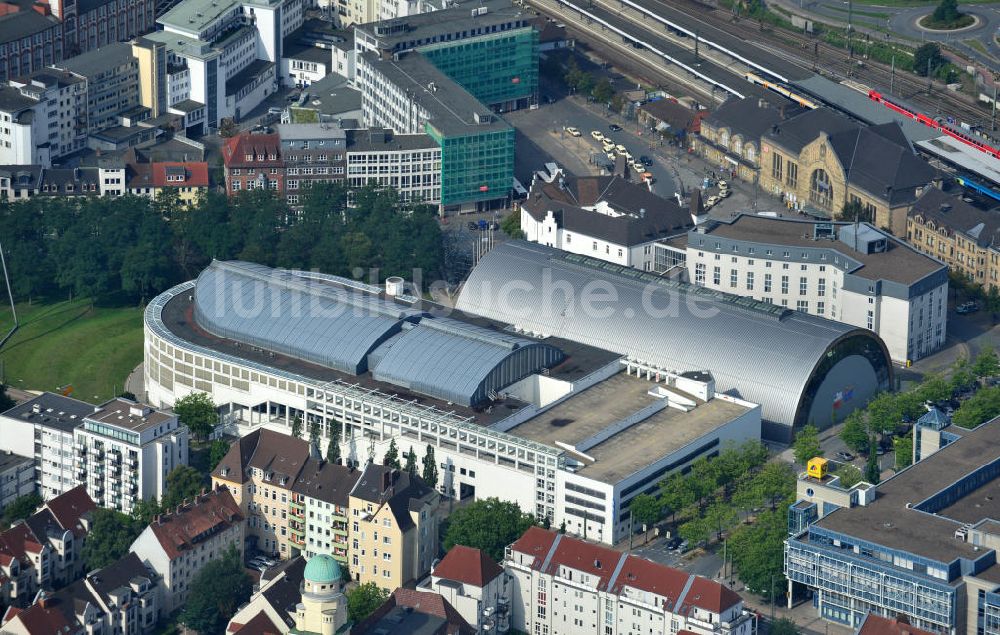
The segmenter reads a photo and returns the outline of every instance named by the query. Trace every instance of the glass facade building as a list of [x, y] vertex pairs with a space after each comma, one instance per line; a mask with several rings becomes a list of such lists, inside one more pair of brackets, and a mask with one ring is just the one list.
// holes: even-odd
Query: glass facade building
[[538, 65], [539, 33], [534, 27], [526, 27], [452, 42], [444, 42], [422, 47], [417, 49], [438, 68], [472, 94], [475, 98], [499, 112], [525, 108], [534, 103], [538, 90]]
[[441, 204], [445, 206], [500, 199], [506, 197], [511, 188], [514, 172], [515, 130], [509, 126], [499, 130], [495, 128], [478, 133], [448, 136], [435, 128], [432, 120], [425, 123], [425, 130], [441, 147], [442, 172], [441, 185]]

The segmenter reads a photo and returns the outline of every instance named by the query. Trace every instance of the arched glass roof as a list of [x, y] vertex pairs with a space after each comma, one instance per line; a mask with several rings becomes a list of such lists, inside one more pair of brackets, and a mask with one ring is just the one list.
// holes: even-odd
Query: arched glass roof
[[474, 405], [487, 399], [490, 394], [561, 360], [563, 356], [560, 350], [539, 342], [475, 326], [447, 318], [423, 318], [417, 326], [404, 327], [403, 334], [390, 340], [373, 354], [379, 359], [373, 370], [373, 378], [462, 405]]
[[283, 354], [355, 375], [367, 371], [367, 354], [399, 330], [402, 322], [417, 317], [420, 312], [405, 308], [371, 294], [346, 289], [318, 278], [245, 262], [223, 262], [215, 261], [199, 275], [194, 291], [195, 318], [199, 326], [214, 335]]
[[711, 370], [719, 391], [735, 390], [745, 399], [761, 404], [764, 419], [793, 426], [801, 399], [814, 369], [835, 344], [850, 334], [866, 338], [884, 354], [885, 347], [870, 331], [756, 301], [660, 278], [653, 274], [521, 241], [510, 241], [492, 249], [472, 271], [460, 294], [457, 309], [512, 324], [529, 333], [557, 336], [612, 351], [672, 371]]

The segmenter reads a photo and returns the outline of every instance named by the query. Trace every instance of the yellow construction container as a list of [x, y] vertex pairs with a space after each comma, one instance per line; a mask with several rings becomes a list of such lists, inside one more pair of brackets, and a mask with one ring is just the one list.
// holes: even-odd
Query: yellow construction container
[[816, 457], [809, 460], [807, 464], [807, 474], [812, 477], [818, 479], [823, 479], [827, 475], [828, 469], [828, 460], [821, 457]]

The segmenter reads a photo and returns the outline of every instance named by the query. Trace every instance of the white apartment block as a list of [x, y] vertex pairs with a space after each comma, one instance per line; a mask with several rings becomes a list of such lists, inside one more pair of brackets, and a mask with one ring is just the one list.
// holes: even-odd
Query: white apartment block
[[51, 164], [51, 154], [48, 146], [42, 143], [47, 136], [47, 124], [45, 113], [36, 100], [21, 94], [18, 90], [10, 87], [0, 87], [0, 164], [8, 165]]
[[80, 484], [75, 473], [74, 431], [82, 422], [83, 418], [94, 412], [93, 405], [68, 397], [46, 392], [0, 414], [0, 451], [13, 453], [34, 460], [34, 481], [37, 491], [44, 501], [48, 501], [70, 490]]
[[402, 201], [420, 201], [432, 204], [440, 204], [442, 166], [440, 146], [427, 134], [393, 134], [389, 129], [348, 130], [346, 152], [348, 184], [353, 190], [374, 182], [381, 186], [396, 188]]
[[44, 136], [36, 142], [48, 144], [50, 158], [59, 158], [86, 147], [87, 125], [81, 118], [87, 107], [87, 81], [71, 73], [52, 68], [34, 72], [31, 76], [10, 81], [10, 86], [20, 91], [22, 95], [36, 100], [39, 106], [33, 110], [36, 117], [41, 117]]
[[9, 451], [0, 455], [0, 512], [21, 497], [34, 493], [36, 488], [34, 476], [35, 472], [34, 462], [31, 458], [23, 457]]
[[132, 544], [130, 550], [160, 576], [162, 589], [162, 615], [168, 615], [181, 607], [187, 598], [191, 581], [204, 565], [223, 556], [229, 548], [236, 548], [242, 560], [245, 534], [245, 520], [230, 492], [224, 488], [196, 496], [193, 501], [157, 516]]
[[533, 526], [508, 548], [504, 566], [513, 584], [512, 628], [534, 635], [672, 635], [682, 631], [705, 635], [752, 635], [756, 629], [755, 613], [745, 609], [740, 596], [720, 583], [631, 555]]
[[[359, 88], [362, 92], [364, 117], [365, 124], [371, 127], [389, 128], [399, 134], [416, 134], [424, 132], [424, 124], [432, 117], [432, 113], [423, 106], [419, 96], [412, 94], [404, 84], [389, 76], [386, 72], [399, 72], [394, 62], [387, 62], [383, 65], [378, 63], [378, 59], [374, 53], [356, 54], [356, 80]], [[424, 60], [419, 60], [415, 63], [431, 64]], [[356, 47], [360, 48], [356, 40]]]
[[88, 493], [98, 505], [130, 513], [138, 500], [160, 499], [166, 491], [166, 478], [172, 470], [188, 463], [188, 429], [178, 421], [177, 416], [153, 409], [146, 405], [119, 398], [101, 405], [85, 418], [74, 433], [77, 456], [77, 478], [86, 484]]
[[645, 185], [631, 183], [617, 176], [570, 176], [555, 168], [546, 173], [541, 171], [533, 177], [528, 196], [521, 204], [520, 219], [526, 240], [559, 249], [646, 271], [661, 271], [668, 267], [657, 260], [662, 251], [656, 247], [671, 238], [682, 237], [702, 219], [698, 216], [693, 216], [673, 199], [664, 199], [650, 192]]
[[167, 101], [169, 106], [184, 105], [189, 108], [199, 104], [205, 107], [207, 127], [215, 128], [224, 117], [238, 120], [279, 87], [281, 80], [279, 72], [284, 38], [303, 24], [306, 3], [302, 0], [183, 0], [157, 20], [163, 30], [144, 36], [148, 41], [165, 43], [167, 50], [167, 67], [164, 72], [167, 86]]
[[810, 221], [742, 215], [730, 221], [700, 227], [688, 233], [686, 252], [687, 273], [693, 283], [724, 292], [748, 297], [875, 331], [884, 342], [893, 361], [902, 365], [929, 355], [944, 345], [946, 334], [948, 281], [946, 265], [870, 225]]

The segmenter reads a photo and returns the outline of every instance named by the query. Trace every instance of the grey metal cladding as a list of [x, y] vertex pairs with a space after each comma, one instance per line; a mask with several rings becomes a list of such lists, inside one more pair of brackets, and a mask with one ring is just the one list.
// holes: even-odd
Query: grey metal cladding
[[367, 371], [367, 355], [383, 341], [399, 330], [402, 322], [419, 314], [373, 296], [352, 292], [301, 274], [278, 270], [250, 263], [215, 261], [199, 275], [194, 291], [195, 319], [200, 326], [212, 334], [319, 364], [347, 373], [356, 375]]
[[404, 328], [403, 333], [378, 349], [372, 356], [380, 360], [372, 370], [374, 379], [399, 385], [414, 391], [466, 406], [472, 406], [487, 400], [491, 392], [498, 391], [527, 376], [559, 362], [564, 357], [560, 350], [546, 344], [493, 331], [447, 318], [423, 318], [417, 326]]
[[[463, 287], [456, 306], [460, 310], [509, 323], [535, 334], [556, 336], [610, 350], [672, 371], [711, 370], [719, 391], [734, 391], [745, 399], [761, 404], [763, 418], [784, 425], [794, 425], [798, 405], [814, 368], [837, 340], [848, 333], [860, 333], [877, 340], [872, 332], [810, 315], [743, 300], [737, 297], [671, 281], [661, 281], [648, 274], [522, 241], [508, 241], [489, 252], [473, 270]], [[606, 312], [584, 311], [580, 299], [589, 284], [609, 288], [614, 299], [597, 306]], [[656, 316], [645, 307], [670, 308], [669, 315]], [[576, 299], [571, 303], [564, 302], [565, 289], [571, 289]]]

